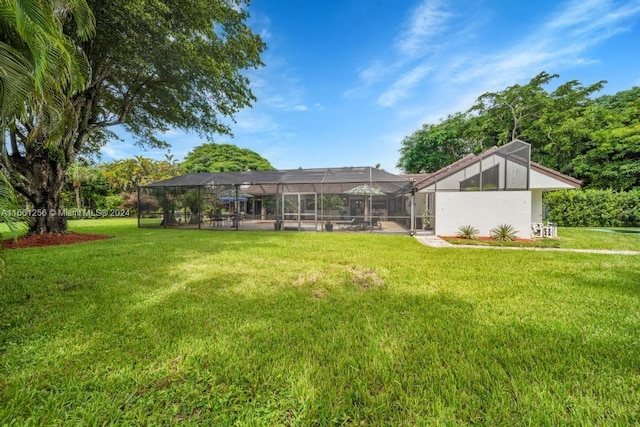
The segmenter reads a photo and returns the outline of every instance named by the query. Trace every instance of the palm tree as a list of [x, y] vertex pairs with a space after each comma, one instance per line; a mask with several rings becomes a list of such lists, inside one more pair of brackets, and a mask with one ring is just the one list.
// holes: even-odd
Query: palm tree
[[65, 104], [63, 92], [84, 87], [89, 71], [88, 61], [77, 50], [70, 40], [63, 32], [63, 26], [72, 16], [79, 38], [88, 39], [95, 31], [95, 20], [86, 0], [0, 0], [0, 28], [2, 28], [2, 41], [0, 41], [0, 116], [3, 131], [14, 119], [24, 116], [28, 111], [37, 112], [43, 118], [39, 122], [42, 131], [47, 133], [64, 132], [63, 120], [71, 114], [70, 105]]
[[96, 171], [92, 168], [86, 165], [80, 164], [82, 163], [75, 162], [68, 168], [66, 173], [68, 178], [72, 183], [74, 189], [77, 208], [80, 211], [82, 207], [80, 192], [81, 185], [84, 183], [90, 182], [94, 180], [96, 176]]

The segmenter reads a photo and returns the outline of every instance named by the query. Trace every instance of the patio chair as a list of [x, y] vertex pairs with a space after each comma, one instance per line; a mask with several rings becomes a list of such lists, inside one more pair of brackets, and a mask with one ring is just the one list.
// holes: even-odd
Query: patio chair
[[365, 230], [369, 228], [369, 221], [364, 219], [365, 218], [358, 217], [354, 218], [352, 225], [351, 223], [350, 229], [355, 231], [360, 230]]
[[222, 226], [224, 221], [224, 217], [220, 214], [215, 214], [210, 217], [210, 224], [213, 226], [217, 227], [221, 227]]
[[336, 221], [335, 223], [339, 228], [344, 229], [351, 229], [351, 227], [353, 227], [357, 218], [352, 218], [351, 220], [347, 221]]
[[531, 233], [532, 237], [544, 237], [544, 225], [541, 223], [532, 223], [531, 226]]
[[557, 238], [557, 223], [552, 222], [548, 222], [546, 226], [543, 227], [543, 237], [553, 238]]
[[379, 217], [372, 217], [371, 222], [371, 227], [373, 228], [378, 227], [379, 230], [382, 230], [382, 225]]

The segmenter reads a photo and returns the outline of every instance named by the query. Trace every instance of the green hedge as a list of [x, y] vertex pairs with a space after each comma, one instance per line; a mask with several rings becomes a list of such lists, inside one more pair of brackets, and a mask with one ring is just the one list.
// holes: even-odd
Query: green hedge
[[605, 190], [589, 189], [587, 190], [566, 190], [550, 192], [545, 194], [544, 203], [548, 210], [548, 219], [563, 226], [614, 227], [640, 227], [640, 189], [624, 192], [616, 192], [612, 190]]

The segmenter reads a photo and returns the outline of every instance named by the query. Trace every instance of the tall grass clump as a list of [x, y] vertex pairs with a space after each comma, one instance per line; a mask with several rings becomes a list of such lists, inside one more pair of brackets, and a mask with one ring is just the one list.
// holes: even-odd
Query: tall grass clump
[[490, 230], [490, 236], [494, 239], [498, 241], [504, 241], [509, 242], [515, 239], [518, 231], [512, 226], [508, 224], [502, 224], [495, 227]]
[[468, 239], [473, 240], [477, 239], [479, 233], [478, 229], [470, 225], [462, 225], [464, 226], [460, 226], [457, 233], [457, 237], [464, 239]]

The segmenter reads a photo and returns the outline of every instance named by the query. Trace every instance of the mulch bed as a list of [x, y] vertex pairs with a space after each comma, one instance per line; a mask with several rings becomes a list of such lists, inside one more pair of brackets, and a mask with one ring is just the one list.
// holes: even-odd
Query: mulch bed
[[[512, 239], [513, 242], [535, 242], [535, 240], [533, 239], [517, 238]], [[477, 238], [477, 240], [484, 241], [496, 241], [496, 240], [490, 237], [485, 237], [481, 236]]]
[[[473, 240], [486, 242], [509, 243], [507, 242], [500, 242], [490, 237], [483, 236], [479, 236], [475, 239], [464, 239], [457, 236], [437, 236], [445, 239], [452, 240], [457, 242], [466, 243], [470, 242]], [[510, 241], [513, 242], [519, 242], [534, 243], [537, 241], [533, 239], [515, 238]]]
[[21, 237], [16, 241], [12, 239], [6, 240], [3, 243], [3, 249], [9, 249], [40, 247], [62, 245], [66, 245], [91, 241], [107, 239], [111, 237], [107, 235], [88, 234], [71, 232], [65, 233], [47, 233], [30, 235]]

